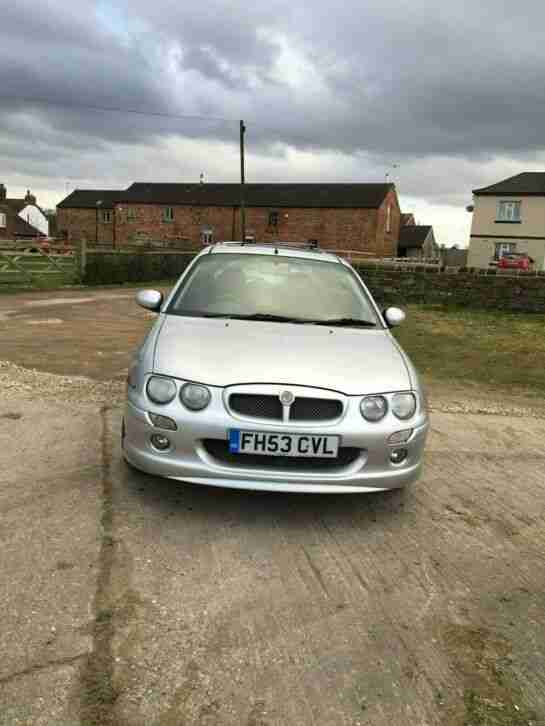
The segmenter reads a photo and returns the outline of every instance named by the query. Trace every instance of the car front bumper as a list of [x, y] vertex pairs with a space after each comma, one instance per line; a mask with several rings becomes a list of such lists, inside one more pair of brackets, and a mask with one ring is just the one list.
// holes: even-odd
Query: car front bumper
[[[423, 453], [429, 424], [425, 414], [421, 414], [416, 422], [404, 424], [399, 421], [382, 422], [378, 425], [365, 422], [360, 415], [347, 416], [333, 427], [311, 427], [310, 433], [340, 435], [342, 446], [358, 451], [347, 464], [325, 470], [318, 470], [313, 460], [299, 459], [295, 467], [284, 470], [280, 467], [256, 466], [255, 457], [251, 467], [245, 464], [244, 455], [239, 455], [236, 463], [219, 459], [210, 452], [206, 442], [228, 442], [228, 429], [237, 428], [263, 431], [286, 432], [285, 426], [277, 424], [260, 425], [244, 423], [230, 416], [229, 412], [209, 418], [202, 415], [186, 414], [181, 422], [176, 416], [178, 431], [164, 431], [152, 426], [148, 412], [127, 401], [124, 420], [123, 453], [126, 460], [136, 468], [150, 474], [184, 482], [219, 487], [265, 491], [311, 493], [325, 493], [376, 492], [403, 487], [417, 480], [421, 470]], [[388, 436], [395, 431], [412, 427], [413, 432], [408, 442], [396, 445], [387, 444]], [[150, 438], [153, 433], [166, 434], [172, 443], [170, 449], [161, 453], [152, 446]], [[407, 457], [402, 464], [393, 464], [390, 460], [391, 448], [407, 448]], [[309, 432], [309, 426], [295, 427], [291, 424], [290, 432]]]

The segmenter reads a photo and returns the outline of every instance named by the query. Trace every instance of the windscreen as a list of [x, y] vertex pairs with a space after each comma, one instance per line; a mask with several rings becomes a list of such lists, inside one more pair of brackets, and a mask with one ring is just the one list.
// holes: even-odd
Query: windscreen
[[347, 318], [377, 324], [377, 316], [365, 291], [355, 274], [348, 268], [336, 262], [313, 260], [306, 258], [270, 255], [224, 253], [206, 255], [200, 258], [181, 285], [166, 312], [172, 314], [198, 316], [254, 316], [261, 315], [280, 316], [296, 320], [322, 321]]

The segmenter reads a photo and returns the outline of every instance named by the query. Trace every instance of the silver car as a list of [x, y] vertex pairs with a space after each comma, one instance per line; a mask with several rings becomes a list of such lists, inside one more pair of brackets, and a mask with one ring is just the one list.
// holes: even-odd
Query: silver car
[[276, 244], [220, 243], [203, 250], [190, 264], [165, 300], [158, 291], [141, 290], [136, 299], [144, 308], [157, 312], [157, 319], [133, 359], [128, 376], [128, 396], [122, 430], [123, 453], [127, 462], [143, 472], [184, 482], [242, 489], [291, 492], [372, 492], [401, 487], [414, 481], [419, 475], [428, 426], [424, 394], [416, 370], [389, 330], [404, 320], [403, 311], [392, 307], [381, 313], [365, 285], [349, 264], [336, 255], [315, 249]]

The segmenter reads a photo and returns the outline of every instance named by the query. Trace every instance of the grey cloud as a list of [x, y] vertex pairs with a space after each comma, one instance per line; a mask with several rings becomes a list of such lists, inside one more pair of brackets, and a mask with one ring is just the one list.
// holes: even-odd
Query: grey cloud
[[[0, 106], [0, 159], [4, 168], [53, 178], [60, 167], [84, 178], [112, 177], [111, 164], [137, 173], [139, 157], [146, 158], [140, 176], [164, 177], [164, 167], [150, 168], [151, 149], [163, 139], [202, 140], [204, 153], [210, 153], [206, 142], [217, 140], [237, 144], [237, 118], [246, 118], [248, 150], [270, 164], [270, 179], [282, 173], [277, 163], [289, 147], [319, 155], [333, 151], [352, 158], [345, 173], [383, 177], [386, 167], [394, 161], [401, 165], [400, 177], [410, 194], [458, 206], [473, 186], [488, 182], [491, 158], [520, 159], [521, 164], [531, 163], [543, 150], [545, 51], [541, 37], [545, 8], [538, 0], [526, 0], [519, 8], [502, 0], [440, 4], [415, 0], [384, 0], [365, 4], [351, 0], [293, 4], [283, 0], [246, 4], [225, 0], [211, 0], [198, 6], [171, 0], [113, 0], [95, 3], [55, 0], [39, 3], [20, 0], [3, 9], [0, 30], [0, 94], [46, 97], [62, 105], [53, 106], [3, 99]], [[232, 123], [150, 117], [64, 108], [62, 104], [81, 104], [227, 117]], [[260, 175], [266, 176], [267, 163], [260, 165]], [[299, 172], [290, 168], [287, 177]]]

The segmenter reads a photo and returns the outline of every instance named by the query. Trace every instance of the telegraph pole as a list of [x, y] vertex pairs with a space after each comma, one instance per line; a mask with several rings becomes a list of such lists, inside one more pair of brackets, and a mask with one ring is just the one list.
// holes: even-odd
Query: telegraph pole
[[241, 240], [244, 244], [246, 236], [245, 200], [245, 171], [244, 148], [244, 135], [246, 128], [243, 120], [240, 120], [240, 155], [241, 171], [240, 194], [241, 225]]

